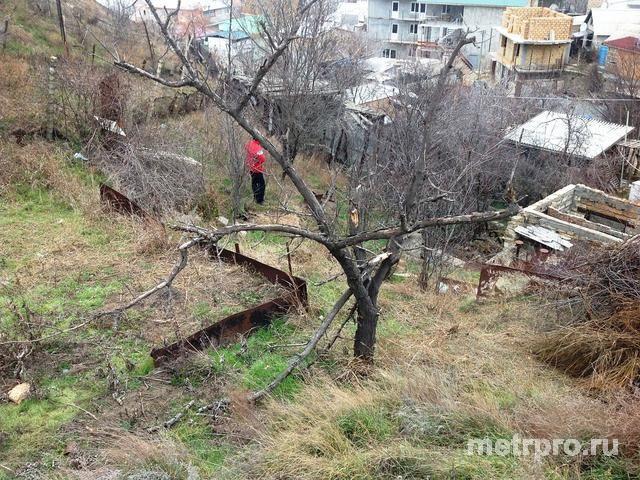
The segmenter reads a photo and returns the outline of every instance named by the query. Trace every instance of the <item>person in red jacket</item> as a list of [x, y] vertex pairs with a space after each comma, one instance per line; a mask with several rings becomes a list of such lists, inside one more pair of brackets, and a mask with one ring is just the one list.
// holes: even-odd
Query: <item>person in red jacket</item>
[[252, 182], [252, 189], [255, 201], [259, 204], [263, 204], [264, 200], [266, 186], [264, 176], [264, 164], [266, 160], [264, 150], [260, 143], [256, 139], [252, 139], [245, 145], [246, 153], [246, 164], [251, 176]]

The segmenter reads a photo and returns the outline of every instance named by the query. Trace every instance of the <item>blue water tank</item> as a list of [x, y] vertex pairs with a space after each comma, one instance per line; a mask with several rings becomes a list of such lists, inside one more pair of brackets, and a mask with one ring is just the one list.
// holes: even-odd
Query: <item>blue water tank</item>
[[599, 49], [598, 56], [598, 63], [601, 67], [605, 65], [609, 47], [605, 45], [601, 45]]

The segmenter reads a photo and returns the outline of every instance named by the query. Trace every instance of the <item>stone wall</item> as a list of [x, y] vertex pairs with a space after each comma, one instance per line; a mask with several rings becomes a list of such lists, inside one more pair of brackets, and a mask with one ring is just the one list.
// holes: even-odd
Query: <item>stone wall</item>
[[[524, 209], [521, 213], [510, 220], [503, 237], [504, 244], [503, 251], [494, 258], [494, 262], [505, 264], [510, 264], [513, 260], [516, 249], [515, 240], [519, 237], [515, 231], [518, 226], [535, 225], [549, 229], [571, 240], [578, 240], [594, 242], [602, 244], [618, 243], [640, 232], [640, 205], [606, 194], [601, 191], [582, 185], [569, 185]], [[614, 231], [605, 224], [593, 223], [583, 216], [585, 211], [589, 211], [627, 222], [633, 227], [627, 228], [626, 232]]]

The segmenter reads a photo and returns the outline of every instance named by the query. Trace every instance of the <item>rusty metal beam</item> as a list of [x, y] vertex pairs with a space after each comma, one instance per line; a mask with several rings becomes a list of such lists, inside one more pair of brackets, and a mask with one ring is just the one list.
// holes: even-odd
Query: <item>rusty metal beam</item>
[[551, 272], [538, 270], [534, 269], [532, 265], [524, 262], [519, 262], [520, 267], [509, 267], [501, 265], [485, 264], [479, 264], [480, 268], [480, 278], [478, 284], [476, 295], [477, 298], [484, 297], [487, 293], [494, 285], [497, 278], [504, 274], [523, 274], [529, 276], [559, 281], [565, 278], [561, 275]]
[[152, 218], [151, 215], [126, 196], [105, 184], [101, 183], [100, 186], [100, 198], [102, 203], [106, 205], [111, 209], [121, 214], [138, 216], [142, 218]]
[[272, 283], [286, 288], [288, 292], [284, 295], [259, 305], [228, 316], [217, 322], [194, 333], [188, 337], [165, 347], [153, 349], [151, 353], [155, 367], [186, 352], [202, 350], [212, 346], [216, 347], [237, 341], [239, 336], [245, 336], [250, 334], [258, 328], [268, 326], [274, 318], [285, 313], [291, 309], [300, 306], [306, 309], [308, 306], [307, 285], [305, 280], [237, 252], [218, 248], [214, 245], [208, 244], [202, 244], [208, 251], [212, 259], [218, 258], [223, 261], [244, 266], [255, 271]]
[[[212, 346], [219, 346], [233, 342], [240, 336], [248, 335], [258, 328], [269, 325], [274, 318], [296, 307], [308, 308], [308, 297], [306, 280], [264, 263], [240, 253], [239, 244], [235, 245], [235, 251], [220, 248], [209, 242], [204, 241], [199, 245], [207, 250], [212, 260], [219, 259], [226, 262], [241, 265], [260, 274], [272, 284], [284, 287], [288, 291], [283, 295], [259, 305], [228, 316], [215, 323], [196, 332], [184, 339], [164, 347], [153, 349], [151, 353], [155, 367], [188, 351], [199, 351]], [[117, 212], [128, 215], [136, 215], [145, 219], [161, 222], [144, 210], [126, 196], [102, 183], [100, 189], [101, 201]]]

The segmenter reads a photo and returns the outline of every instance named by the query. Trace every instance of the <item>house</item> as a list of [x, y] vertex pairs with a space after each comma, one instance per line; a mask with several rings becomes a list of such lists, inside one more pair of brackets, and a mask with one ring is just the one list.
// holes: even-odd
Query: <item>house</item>
[[367, 29], [370, 39], [378, 43], [380, 53], [383, 57], [405, 59], [411, 57], [441, 58], [444, 49], [441, 41], [453, 31], [468, 28], [477, 37], [476, 45], [466, 45], [462, 52], [473, 68], [477, 67], [482, 56], [497, 48], [497, 34], [494, 29], [499, 25], [502, 14], [507, 7], [527, 6], [531, 0], [433, 0], [428, 2], [403, 0], [369, 0], [367, 23]]
[[347, 1], [337, 3], [336, 9], [330, 16], [328, 20], [329, 25], [334, 28], [340, 28], [351, 31], [362, 31], [366, 26], [366, 21], [368, 9], [368, 1], [358, 0], [351, 2]]
[[215, 0], [211, 1], [207, 1], [202, 8], [203, 14], [206, 21], [207, 29], [209, 32], [221, 30], [219, 29], [221, 23], [228, 22], [232, 14], [231, 9], [231, 3], [226, 0]]
[[599, 48], [609, 37], [624, 34], [640, 34], [640, 9], [631, 7], [630, 5], [620, 3], [616, 3], [611, 8], [602, 7], [596, 8], [592, 8], [587, 15], [585, 22], [589, 36], [594, 46]]
[[199, 38], [203, 36], [207, 30], [207, 24], [202, 9], [198, 8], [194, 9], [183, 9], [181, 8], [176, 15], [173, 25], [173, 34], [179, 37], [184, 37]]
[[640, 35], [624, 35], [614, 38], [610, 38], [603, 43], [606, 47], [604, 58], [604, 63], [605, 71], [610, 74], [629, 84], [636, 85], [638, 80], [640, 80]]
[[492, 68], [496, 80], [509, 82], [515, 81], [517, 91], [523, 80], [531, 79], [552, 78], [562, 71], [568, 59], [572, 37], [573, 22], [571, 17], [545, 7], [530, 7], [528, 8], [507, 8], [503, 16], [502, 23], [498, 29], [499, 37], [499, 49], [495, 55], [495, 62]]
[[612, 151], [612, 147], [622, 141], [633, 131], [635, 127], [615, 124], [581, 116], [557, 112], [543, 111], [525, 123], [510, 130], [504, 138], [524, 149], [526, 157], [530, 158], [537, 151], [545, 151], [557, 154], [569, 156], [577, 159], [592, 160], [600, 156], [606, 155]]
[[203, 42], [213, 57], [226, 62], [230, 55], [232, 60], [243, 54], [249, 54], [252, 50], [253, 45], [251, 41], [251, 37], [245, 31], [216, 31], [208, 32], [203, 38]]

